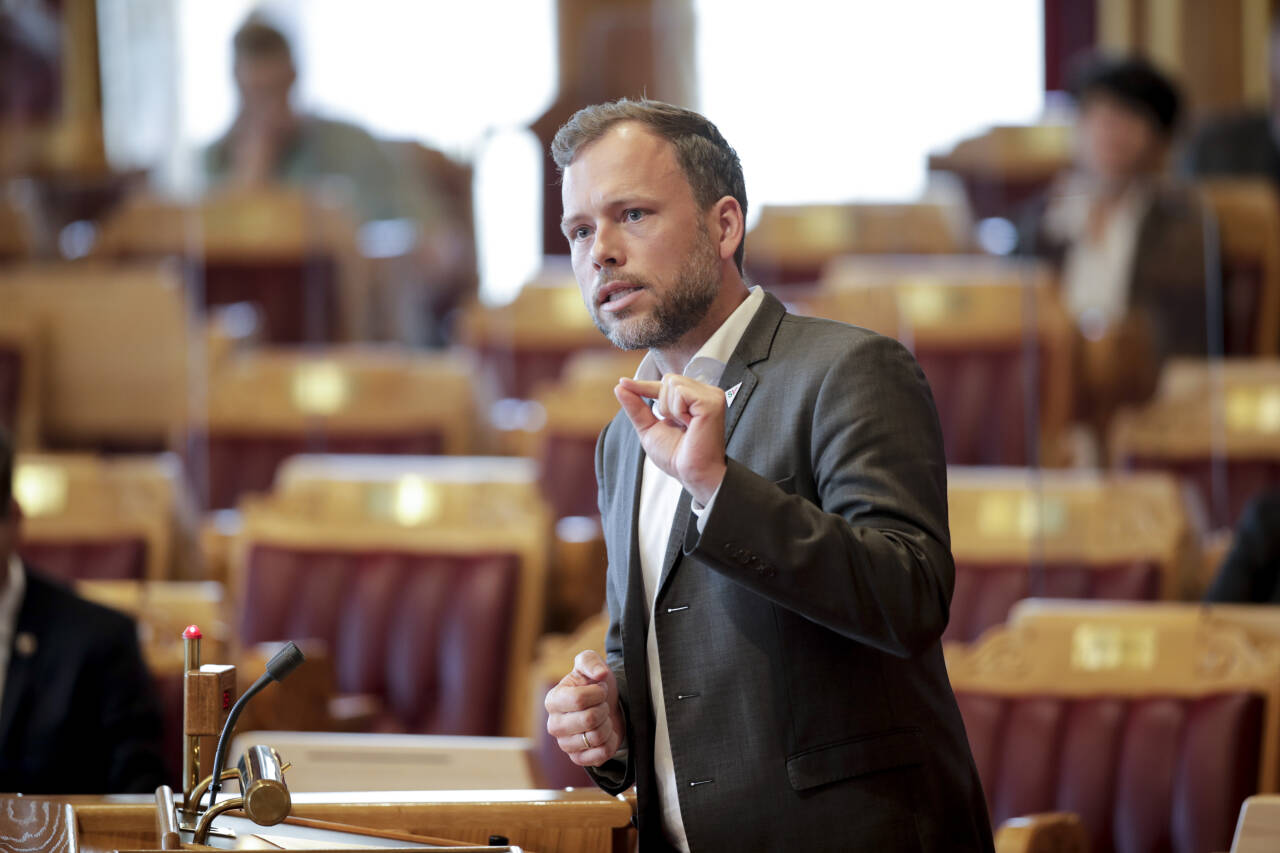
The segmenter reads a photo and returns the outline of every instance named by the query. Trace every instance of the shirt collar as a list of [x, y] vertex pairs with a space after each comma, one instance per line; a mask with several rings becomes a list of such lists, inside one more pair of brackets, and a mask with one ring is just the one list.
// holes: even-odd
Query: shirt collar
[[[748, 296], [730, 315], [695, 354], [682, 371], [684, 375], [704, 383], [714, 385], [718, 384], [728, 362], [763, 300], [764, 291], [759, 285], [751, 288]], [[635, 374], [637, 380], [661, 380], [661, 375], [654, 354], [651, 350], [644, 357]]]

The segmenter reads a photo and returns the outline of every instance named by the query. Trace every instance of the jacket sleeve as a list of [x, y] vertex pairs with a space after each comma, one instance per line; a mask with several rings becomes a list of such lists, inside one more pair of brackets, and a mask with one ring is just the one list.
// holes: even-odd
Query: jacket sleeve
[[[615, 758], [598, 767], [586, 768], [589, 775], [606, 792], [615, 795], [624, 791], [635, 783], [634, 763], [630, 759], [630, 745], [632, 741], [631, 719], [627, 704], [627, 684], [621, 638], [622, 602], [614, 592], [614, 584], [606, 583], [609, 620], [605, 643], [605, 659], [615, 677], [626, 730], [621, 748]], [[604, 450], [608, 425], [601, 433], [597, 442], [595, 467], [598, 486], [598, 505], [602, 518], [607, 517], [607, 512], [604, 483]]]
[[937, 640], [947, 624], [954, 574], [947, 523], [945, 464], [940, 429], [929, 388], [917, 363], [900, 343], [878, 335], [860, 338], [831, 363], [818, 389], [812, 418], [793, 417], [791, 427], [779, 422], [784, 441], [796, 447], [795, 476], [775, 484], [730, 457], [727, 473], [701, 533], [691, 524], [685, 540], [685, 553], [788, 610], [851, 639], [900, 657], [912, 656]]

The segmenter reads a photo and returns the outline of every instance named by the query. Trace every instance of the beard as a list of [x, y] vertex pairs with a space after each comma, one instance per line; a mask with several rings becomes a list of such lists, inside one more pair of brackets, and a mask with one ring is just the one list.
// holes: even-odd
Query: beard
[[[591, 314], [596, 326], [614, 345], [623, 350], [660, 349], [674, 344], [701, 322], [717, 296], [720, 285], [720, 259], [706, 227], [701, 223], [694, 247], [677, 279], [663, 291], [650, 280], [630, 274], [625, 275], [625, 280], [647, 290], [657, 298], [657, 305], [647, 314], [628, 311], [620, 316], [603, 319], [598, 306], [592, 303]], [[603, 277], [599, 286], [624, 275]]]

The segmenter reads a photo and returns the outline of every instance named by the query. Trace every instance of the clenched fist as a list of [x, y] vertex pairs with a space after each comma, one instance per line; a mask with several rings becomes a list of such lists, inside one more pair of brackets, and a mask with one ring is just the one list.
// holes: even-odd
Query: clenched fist
[[621, 746], [625, 732], [615, 678], [611, 670], [596, 652], [588, 650], [577, 654], [574, 669], [547, 693], [544, 704], [548, 713], [547, 730], [556, 740], [559, 747], [576, 764], [582, 766], [598, 766], [611, 759]]

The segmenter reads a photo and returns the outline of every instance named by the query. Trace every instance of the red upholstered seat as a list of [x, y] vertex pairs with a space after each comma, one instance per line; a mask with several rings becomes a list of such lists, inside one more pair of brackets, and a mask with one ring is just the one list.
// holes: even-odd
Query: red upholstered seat
[[78, 580], [142, 580], [148, 577], [148, 545], [143, 537], [127, 537], [118, 539], [104, 540], [28, 541], [20, 545], [19, 552], [23, 560], [49, 575], [68, 582]]
[[[1164, 470], [1177, 474], [1182, 480], [1193, 487], [1207, 513], [1211, 525], [1216, 528], [1234, 528], [1249, 500], [1266, 490], [1280, 486], [1280, 458], [1235, 458], [1216, 461], [1209, 458], [1191, 459], [1165, 459], [1135, 456], [1125, 460], [1126, 467], [1141, 470]], [[1221, 491], [1215, 481], [1221, 475]]]
[[1172, 475], [1151, 472], [1106, 474], [1082, 471], [952, 467], [948, 469], [948, 503], [956, 579], [944, 641], [968, 643], [977, 639], [985, 630], [1004, 621], [1013, 604], [1030, 596], [1097, 600], [1148, 601], [1172, 597], [1180, 585], [1179, 570], [1192, 559], [1189, 524], [1178, 482]]
[[1260, 745], [1263, 735], [1264, 697], [1243, 692], [1194, 697], [1163, 696], [1128, 699], [1111, 696], [1076, 698], [1045, 696], [1012, 697], [957, 691], [957, 697], [994, 824], [1024, 813], [1067, 810], [1079, 814], [1090, 833], [1094, 853], [1133, 853], [1162, 850], [1190, 853], [1228, 849], [1241, 802], [1257, 790]]
[[972, 642], [987, 628], [1004, 621], [1010, 609], [1017, 601], [1033, 596], [1055, 598], [1143, 601], [1157, 600], [1162, 597], [1164, 570], [1154, 561], [1135, 560], [1109, 565], [1094, 565], [1079, 561], [1056, 562], [1037, 567], [1022, 563], [983, 563], [965, 562], [958, 559], [956, 565], [956, 581], [951, 606], [951, 617], [943, 637], [944, 642]]
[[594, 516], [599, 514], [595, 465], [596, 436], [550, 432], [545, 441], [539, 467], [539, 478], [543, 493], [558, 518], [569, 516]]
[[202, 277], [205, 306], [210, 307], [242, 302], [254, 303], [260, 307], [263, 319], [265, 343], [286, 344], [331, 342], [338, 339], [338, 268], [333, 255], [309, 254], [297, 259], [216, 259], [194, 265]]
[[1135, 604], [1041, 600], [1020, 604], [1006, 624], [990, 629], [977, 644], [946, 648], [948, 674], [955, 692], [994, 824], [1034, 812], [1073, 812], [1081, 817], [1096, 853], [1203, 853], [1227, 850], [1242, 801], [1254, 792], [1275, 790], [1279, 762], [1276, 749], [1280, 672], [1275, 657], [1238, 624], [1211, 616], [1199, 604]]
[[246, 558], [240, 593], [239, 634], [245, 643], [304, 638], [322, 639], [333, 651], [338, 689], [345, 693], [372, 693], [384, 698], [387, 715], [378, 728], [423, 733], [494, 735], [501, 734], [511, 625], [515, 616], [520, 560], [515, 554], [459, 555], [397, 551], [308, 550], [255, 543]]
[[[1025, 352], [1022, 341], [1005, 346], [1000, 344], [943, 345], [922, 342], [915, 347], [914, 354], [929, 382], [938, 411], [947, 462], [954, 465], [1027, 465], [1033, 462], [1036, 449], [1027, 446], [1028, 425], [1040, 409], [1040, 391], [1047, 379], [1045, 362]], [[1029, 389], [1027, 372], [1039, 363], [1034, 389]]]

